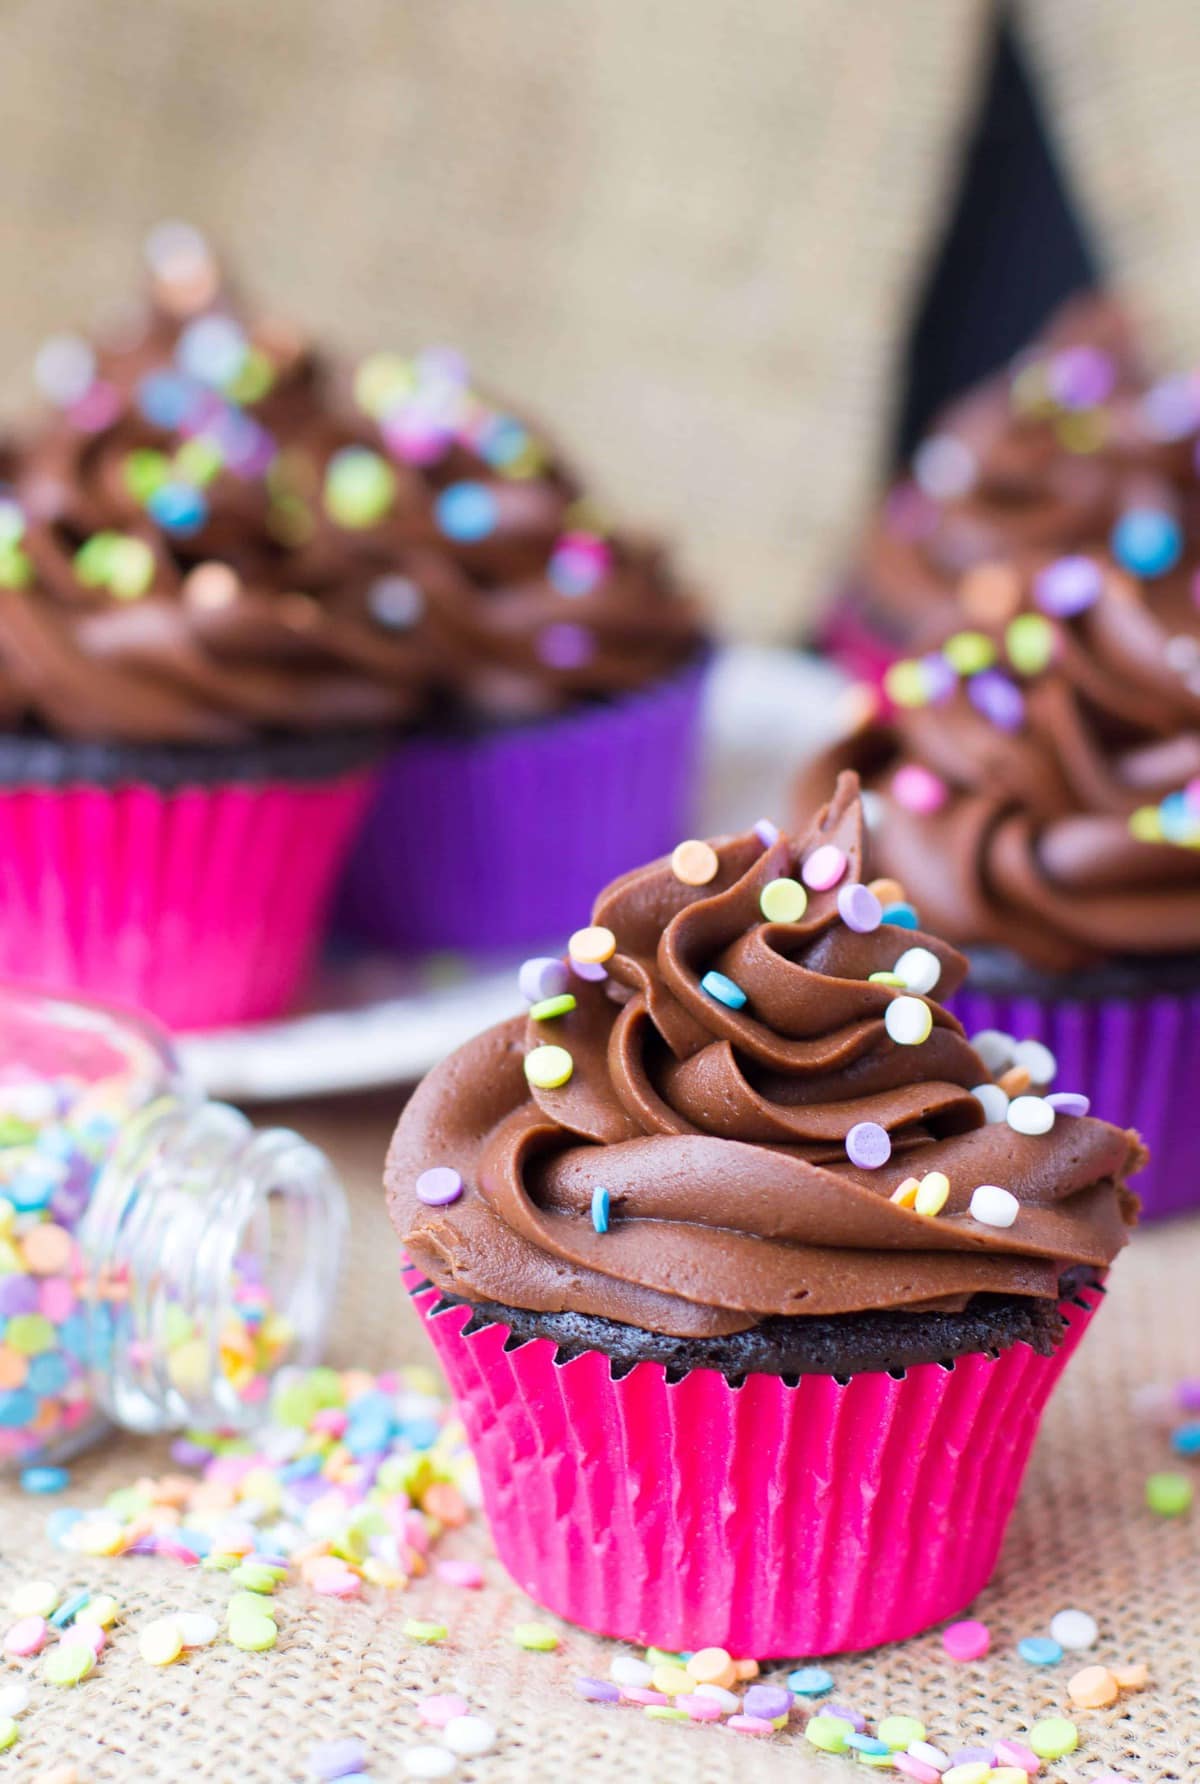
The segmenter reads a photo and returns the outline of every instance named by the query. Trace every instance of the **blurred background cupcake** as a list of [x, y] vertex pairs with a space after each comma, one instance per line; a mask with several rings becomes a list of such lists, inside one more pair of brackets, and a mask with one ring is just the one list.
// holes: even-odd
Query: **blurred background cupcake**
[[891, 706], [804, 770], [797, 795], [800, 810], [832, 786], [838, 770], [856, 767], [872, 795], [873, 857], [923, 923], [965, 947], [971, 959], [970, 983], [952, 1003], [970, 1032], [989, 1031], [987, 1046], [1018, 1095], [1028, 1075], [1005, 1036], [1030, 1035], [1043, 1043], [1069, 1081], [1114, 1119], [1140, 1128], [1153, 1160], [1136, 1184], [1148, 1216], [1172, 1213], [1200, 1204], [1200, 1148], [1191, 1114], [1192, 1091], [1200, 1078], [1200, 626], [1195, 563], [1169, 510], [1145, 508], [1120, 523], [1114, 540], [1122, 555], [1089, 554], [980, 565], [959, 586], [962, 628], [943, 639], [940, 649], [894, 665], [884, 681]]

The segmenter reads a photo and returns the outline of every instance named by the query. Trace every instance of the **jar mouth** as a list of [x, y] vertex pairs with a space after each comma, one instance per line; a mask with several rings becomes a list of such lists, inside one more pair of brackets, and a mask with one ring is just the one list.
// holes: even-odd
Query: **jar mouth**
[[109, 1417], [128, 1429], [150, 1433], [193, 1426], [229, 1430], [248, 1428], [262, 1416], [278, 1368], [315, 1361], [321, 1350], [336, 1284], [347, 1217], [343, 1193], [324, 1154], [287, 1129], [256, 1131], [243, 1114], [227, 1105], [167, 1097], [145, 1109], [105, 1168], [81, 1228], [95, 1395]]

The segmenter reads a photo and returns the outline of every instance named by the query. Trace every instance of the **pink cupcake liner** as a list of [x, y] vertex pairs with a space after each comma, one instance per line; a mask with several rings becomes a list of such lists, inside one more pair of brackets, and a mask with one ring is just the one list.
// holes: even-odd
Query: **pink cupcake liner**
[[987, 1027], [1045, 1043], [1059, 1062], [1054, 1088], [1089, 1095], [1093, 1113], [1107, 1121], [1139, 1131], [1150, 1152], [1150, 1165], [1131, 1180], [1131, 1188], [1142, 1198], [1142, 1218], [1151, 1220], [1200, 1208], [1200, 1133], [1193, 1107], [1200, 1081], [1200, 993], [1091, 1001], [1051, 1001], [1023, 995], [996, 995], [966, 986], [947, 1002], [970, 1036]]
[[370, 796], [372, 772], [359, 769], [329, 781], [203, 785], [164, 793], [146, 785], [0, 789], [0, 977], [142, 1007], [174, 1029], [212, 1027], [274, 1016], [289, 1008], [309, 968], [338, 870]]
[[380, 790], [352, 857], [340, 903], [340, 923], [348, 932], [403, 952], [451, 949], [474, 953], [559, 941], [587, 920], [597, 889], [620, 874], [671, 849], [688, 832], [698, 786], [700, 722], [707, 664], [701, 662], [653, 689], [545, 721], [462, 737], [416, 737], [401, 746], [385, 769]]
[[801, 1377], [794, 1386], [773, 1375], [751, 1374], [739, 1388], [712, 1370], [696, 1370], [671, 1385], [661, 1365], [645, 1362], [618, 1381], [599, 1351], [557, 1364], [555, 1345], [540, 1339], [506, 1350], [507, 1328], [494, 1325], [464, 1336], [471, 1309], [460, 1304], [435, 1315], [436, 1289], [413, 1293], [459, 1404], [480, 1471], [485, 1508], [500, 1560], [535, 1602], [597, 1633], [675, 1650], [713, 1644], [755, 1658], [826, 1655], [903, 1639], [963, 1610], [989, 1581], [1045, 1403], [1101, 1298], [1093, 1289], [1063, 1307], [1068, 1329], [1052, 1357], [1026, 1347], [911, 1368], [901, 1380], [886, 1373]]

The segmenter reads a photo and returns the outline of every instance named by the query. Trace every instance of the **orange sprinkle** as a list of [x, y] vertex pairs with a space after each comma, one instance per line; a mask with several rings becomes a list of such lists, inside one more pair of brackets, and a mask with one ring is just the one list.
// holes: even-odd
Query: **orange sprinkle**
[[878, 878], [868, 883], [868, 889], [884, 906], [905, 901], [905, 892], [901, 883], [893, 878]]
[[686, 885], [697, 887], [709, 884], [716, 876], [719, 870], [719, 860], [715, 851], [708, 842], [690, 839], [678, 844], [671, 856], [671, 868], [676, 878]]
[[458, 1528], [465, 1524], [468, 1517], [468, 1510], [457, 1488], [448, 1483], [434, 1483], [423, 1496], [423, 1509], [447, 1527]]
[[920, 1187], [920, 1182], [916, 1177], [910, 1176], [902, 1181], [892, 1193], [890, 1200], [894, 1203], [905, 1208], [914, 1208]]
[[740, 1659], [733, 1662], [737, 1679], [745, 1681], [755, 1679], [759, 1674], [759, 1662], [755, 1659]]
[[1149, 1684], [1149, 1667], [1144, 1663], [1134, 1663], [1124, 1667], [1115, 1667], [1111, 1669], [1118, 1686], [1123, 1690], [1142, 1690]]
[[0, 1389], [12, 1389], [21, 1387], [26, 1379], [28, 1368], [28, 1358], [6, 1345], [0, 1345]]
[[1094, 1665], [1082, 1669], [1071, 1678], [1067, 1687], [1068, 1695], [1074, 1704], [1088, 1708], [1107, 1707], [1116, 1702], [1120, 1694], [1120, 1689], [1117, 1679], [1109, 1669], [1101, 1665]]
[[1032, 1082], [1031, 1072], [1024, 1066], [1015, 1066], [1010, 1068], [996, 1081], [999, 1086], [1011, 1098], [1023, 1094], [1030, 1086]]

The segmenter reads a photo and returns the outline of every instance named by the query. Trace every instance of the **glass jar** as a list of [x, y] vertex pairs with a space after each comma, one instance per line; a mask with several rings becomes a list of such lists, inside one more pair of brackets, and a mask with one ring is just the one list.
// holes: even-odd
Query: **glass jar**
[[228, 1429], [248, 1428], [265, 1410], [274, 1373], [285, 1364], [309, 1364], [319, 1356], [336, 1284], [346, 1213], [343, 1193], [326, 1157], [292, 1131], [255, 1129], [237, 1109], [206, 1100], [186, 1083], [163, 1035], [136, 1017], [0, 984], [0, 1467], [63, 1459], [111, 1423], [145, 1434], [194, 1426]]

